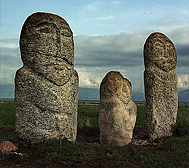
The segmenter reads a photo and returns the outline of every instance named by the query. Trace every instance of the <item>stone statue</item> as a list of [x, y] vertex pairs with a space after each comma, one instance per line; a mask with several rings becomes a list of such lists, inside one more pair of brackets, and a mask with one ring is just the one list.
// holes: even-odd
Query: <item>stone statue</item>
[[135, 126], [137, 111], [137, 107], [133, 101], [131, 99], [131, 85], [130, 81], [122, 76], [121, 73], [114, 71], [110, 71], [104, 78], [101, 84], [100, 89], [100, 97], [99, 118], [100, 140], [101, 144], [113, 144], [122, 146], [130, 143], [132, 139], [134, 126]]
[[177, 61], [177, 57], [174, 45], [170, 39], [163, 34], [159, 33], [152, 33], [148, 38], [144, 46], [144, 62], [145, 66], [144, 77], [145, 92], [146, 102], [146, 109], [147, 123], [149, 135], [149, 138], [152, 140], [158, 139], [163, 137], [167, 137], [172, 135], [171, 129], [171, 125], [175, 124], [176, 120], [178, 105], [178, 98], [177, 77], [175, 71]]
[[65, 138], [71, 141], [75, 141], [77, 129], [77, 113], [78, 91], [78, 75], [74, 68], [74, 49], [73, 34], [67, 22], [59, 16], [48, 13], [34, 13], [27, 18], [22, 28], [20, 39], [20, 46], [21, 56], [23, 63], [23, 67], [17, 70], [15, 80], [15, 104], [16, 126], [16, 130], [20, 139], [27, 142], [39, 142], [46, 139], [57, 138]]

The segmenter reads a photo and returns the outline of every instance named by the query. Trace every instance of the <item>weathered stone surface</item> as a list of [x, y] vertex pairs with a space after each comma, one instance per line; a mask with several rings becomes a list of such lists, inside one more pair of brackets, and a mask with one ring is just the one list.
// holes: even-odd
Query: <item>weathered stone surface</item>
[[175, 124], [176, 120], [178, 105], [178, 98], [177, 77], [175, 71], [177, 60], [176, 51], [174, 45], [170, 39], [163, 34], [159, 33], [152, 33], [148, 38], [144, 46], [144, 61], [145, 65], [144, 78], [145, 91], [146, 103], [146, 109], [147, 123], [149, 135], [149, 139], [153, 140], [164, 137], [170, 136], [172, 135], [171, 130], [171, 125]]
[[18, 150], [18, 149], [12, 142], [8, 141], [4, 141], [0, 143], [0, 153], [3, 154]]
[[101, 84], [100, 89], [100, 97], [99, 118], [100, 140], [101, 144], [112, 144], [119, 145], [121, 146], [126, 145], [131, 142], [133, 133], [133, 130], [135, 125], [137, 112], [137, 107], [133, 101], [131, 99], [131, 84], [129, 80], [123, 77], [120, 73], [115, 71], [110, 71], [104, 78]]
[[15, 79], [15, 104], [16, 124], [16, 128], [19, 138], [27, 142], [37, 142], [53, 138], [66, 138], [71, 141], [75, 141], [77, 129], [77, 112], [78, 90], [78, 75], [74, 68], [74, 51], [73, 34], [67, 22], [59, 16], [48, 13], [35, 13], [27, 18], [22, 28], [20, 39], [20, 46], [21, 56], [24, 66], [17, 71]]

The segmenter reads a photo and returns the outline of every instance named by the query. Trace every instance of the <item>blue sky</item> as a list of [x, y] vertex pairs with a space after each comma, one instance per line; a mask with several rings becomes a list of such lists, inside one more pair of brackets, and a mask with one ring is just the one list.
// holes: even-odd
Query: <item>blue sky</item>
[[186, 0], [175, 1], [173, 0], [142, 0], [144, 1], [139, 0], [131, 1], [133, 0], [112, 1], [103, 0], [105, 1], [81, 0], [63, 0], [30, 0], [28, 1], [24, 0], [1, 0], [1, 39], [14, 38], [19, 38], [20, 29], [27, 16], [37, 11], [41, 11], [54, 13], [62, 16], [70, 25], [75, 35], [94, 35], [92, 34], [102, 35], [123, 33], [138, 30], [157, 30], [161, 27], [175, 27], [184, 25], [188, 24], [188, 14], [189, 2]]
[[189, 87], [189, 39], [189, 1], [187, 0], [139, 0], [131, 1], [133, 0], [103, 0], [99, 1], [89, 0], [33, 0], [1, 0], [1, 72], [0, 74], [1, 84], [14, 83], [14, 78], [16, 70], [22, 66], [20, 56], [18, 43], [21, 29], [24, 22], [29, 15], [35, 12], [48, 12], [60, 15], [68, 22], [74, 34], [75, 50], [75, 69], [79, 72], [80, 84], [81, 87], [99, 87], [101, 81], [105, 74], [111, 70], [115, 70], [119, 71], [132, 82], [132, 89], [143, 92], [143, 74], [144, 68], [142, 51], [146, 38], [153, 32], [157, 31], [166, 34], [174, 43], [177, 50], [178, 59], [177, 70], [179, 89], [188, 89]]

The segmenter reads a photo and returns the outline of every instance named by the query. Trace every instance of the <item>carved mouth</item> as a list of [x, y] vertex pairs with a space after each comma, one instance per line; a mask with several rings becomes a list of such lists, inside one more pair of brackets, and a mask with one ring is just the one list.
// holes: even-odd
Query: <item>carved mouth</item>
[[65, 67], [65, 66], [60, 65], [62, 64], [54, 64], [55, 66], [54, 65], [55, 70], [57, 70], [61, 71], [67, 69], [65, 70], [68, 71], [72, 69], [73, 68], [66, 66], [66, 69]]
[[74, 65], [71, 63], [69, 63], [68, 59], [64, 58], [66, 57], [64, 54], [63, 58], [59, 56], [53, 55], [52, 56], [52, 57], [57, 58], [59, 58], [56, 60], [60, 61], [58, 60], [62, 60], [67, 63], [71, 65]]
[[[72, 67], [73, 65], [73, 64], [69, 62], [67, 58], [66, 59], [66, 55], [62, 55], [62, 56], [51, 54], [47, 54], [41, 51], [39, 52], [38, 53], [38, 54], [43, 56], [44, 57], [49, 57], [49, 62], [46, 62], [42, 64], [49, 65], [53, 65], [51, 64], [56, 65], [62, 65], [62, 63], [71, 65]], [[54, 58], [54, 60], [51, 59]]]

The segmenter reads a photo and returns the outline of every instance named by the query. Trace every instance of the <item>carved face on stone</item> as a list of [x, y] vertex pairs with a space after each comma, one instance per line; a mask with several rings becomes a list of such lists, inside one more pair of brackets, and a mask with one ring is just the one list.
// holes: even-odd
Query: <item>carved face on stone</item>
[[28, 17], [24, 24], [21, 32], [20, 41], [20, 46], [21, 54], [24, 65], [26, 65], [34, 71], [42, 75], [50, 81], [58, 85], [62, 85], [68, 81], [72, 75], [74, 58], [74, 51], [73, 34], [69, 26], [66, 21], [62, 18], [56, 15], [48, 13], [35, 13]]
[[163, 34], [159, 33], [154, 33], [150, 35], [147, 40], [144, 47], [144, 54], [145, 66], [147, 67], [148, 65], [155, 64], [157, 67], [166, 72], [168, 72], [176, 68], [177, 58], [175, 48], [171, 40]]
[[106, 75], [101, 84], [101, 94], [109, 97], [110, 96], [117, 97], [122, 100], [125, 104], [126, 103], [130, 100], [131, 100], [131, 85], [130, 81], [122, 76], [121, 73], [115, 71], [111, 71]]

